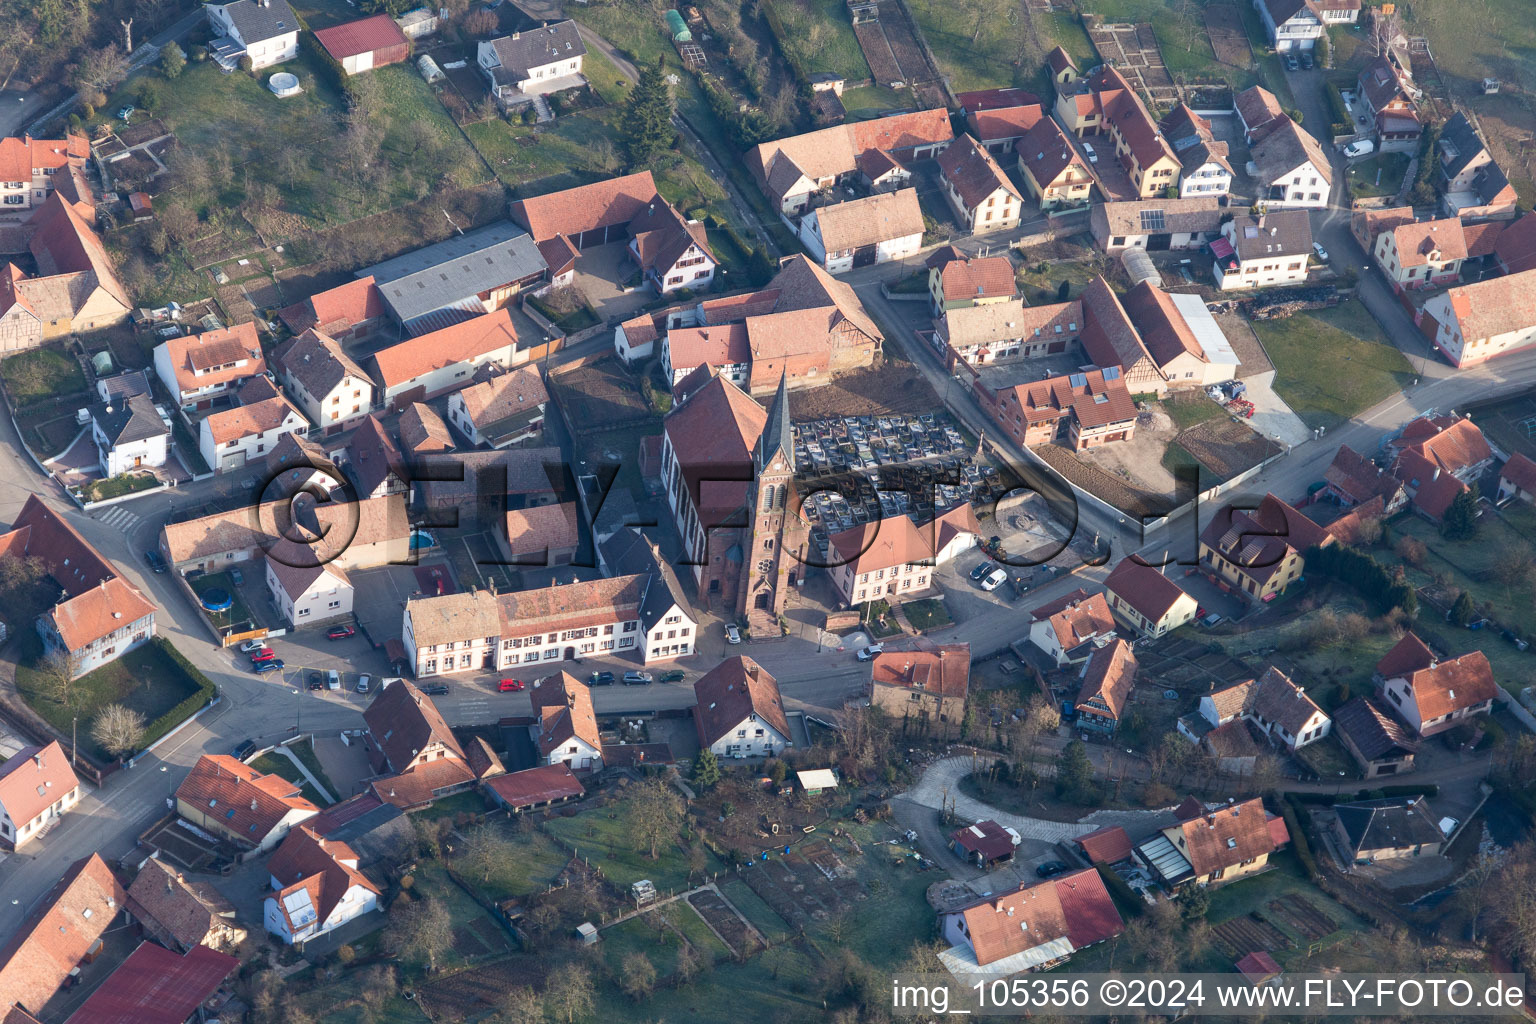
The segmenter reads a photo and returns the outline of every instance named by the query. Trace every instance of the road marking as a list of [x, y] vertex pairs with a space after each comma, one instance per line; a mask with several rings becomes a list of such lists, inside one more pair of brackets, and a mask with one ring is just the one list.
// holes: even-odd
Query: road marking
[[102, 515], [99, 521], [103, 524], [127, 533], [133, 530], [141, 521], [141, 517], [121, 507], [113, 507]]

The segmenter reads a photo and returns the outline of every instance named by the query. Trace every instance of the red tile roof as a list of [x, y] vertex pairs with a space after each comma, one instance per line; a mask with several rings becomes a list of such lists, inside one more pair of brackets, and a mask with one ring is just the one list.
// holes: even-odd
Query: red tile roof
[[1407, 677], [1411, 697], [1417, 705], [1420, 723], [1426, 723], [1456, 711], [1474, 707], [1494, 699], [1499, 691], [1487, 657], [1481, 650], [1410, 672]]
[[962, 826], [951, 833], [951, 843], [970, 853], [978, 856], [984, 864], [1013, 855], [1014, 849], [1013, 836], [994, 820], [982, 820], [970, 825]]
[[940, 274], [941, 291], [946, 302], [1011, 297], [1017, 294], [1013, 264], [1005, 257], [955, 258], [943, 264]]
[[68, 979], [70, 973], [115, 921], [126, 900], [125, 892], [99, 853], [74, 862], [0, 949], [0, 1006], [19, 1005], [38, 1012]]
[[89, 156], [89, 142], [82, 136], [70, 135], [63, 139], [51, 140], [34, 139], [28, 135], [20, 138], [10, 137], [0, 139], [0, 180], [25, 182], [30, 188], [35, 170], [51, 171], [72, 162], [81, 163]]
[[1030, 613], [1031, 622], [1049, 621], [1063, 651], [1068, 651], [1091, 638], [1113, 632], [1115, 628], [1113, 617], [1102, 593], [1089, 594], [1080, 588], [1067, 595], [1032, 609]]
[[50, 807], [66, 797], [78, 787], [78, 781], [59, 742], [55, 740], [44, 746], [26, 746], [11, 754], [0, 770], [0, 805], [15, 826], [19, 827], [32, 821]]
[[[269, 874], [279, 887], [276, 902], [281, 911], [287, 915], [286, 895], [300, 888], [306, 889], [320, 924], [327, 920], [349, 890], [357, 885], [379, 896], [380, 889], [357, 869], [358, 855], [346, 843], [322, 838], [309, 827], [301, 825], [292, 830], [273, 855], [268, 865]], [[298, 930], [290, 920], [290, 931]]]
[[328, 335], [344, 334], [359, 324], [379, 319], [385, 315], [385, 306], [374, 278], [370, 275], [350, 281], [331, 289], [312, 295], [309, 299], [279, 311], [279, 316], [294, 334], [299, 334], [312, 327]]
[[1124, 924], [1096, 869], [1088, 868], [1042, 882], [1021, 885], [1018, 890], [995, 897], [989, 897], [961, 911], [978, 964], [982, 966], [1065, 937], [1075, 951], [1123, 932]]
[[156, 608], [139, 590], [121, 578], [113, 578], [102, 582], [92, 589], [58, 603], [48, 615], [60, 638], [71, 652], [83, 650], [94, 642], [153, 614]]
[[1017, 198], [1021, 199], [1019, 192], [991, 155], [970, 135], [963, 135], [938, 155], [939, 170], [952, 186], [967, 210], [974, 210], [1000, 189]]
[[[541, 555], [547, 552], [576, 547], [579, 543], [578, 506], [574, 501], [530, 507], [506, 512], [505, 525], [510, 552], [514, 556]], [[536, 558], [528, 564], [537, 565], [544, 564]]]
[[469, 763], [449, 756], [422, 763], [403, 773], [387, 775], [370, 783], [371, 794], [381, 801], [389, 803], [404, 810], [410, 810], [428, 805], [440, 796], [467, 788], [477, 780]]
[[[1136, 406], [1123, 378], [1104, 379], [1104, 370], [1092, 370], [1082, 374], [1054, 377], [1045, 380], [1016, 385], [1001, 392], [999, 397], [1010, 399], [1007, 404], [1002, 403], [1005, 410], [1012, 410], [1014, 403], [1028, 421], [1033, 422], [1059, 419], [1070, 412], [1084, 428], [1093, 428], [1136, 419]], [[1074, 385], [1072, 377], [1080, 376], [1085, 383]]]
[[573, 239], [581, 232], [626, 224], [642, 212], [657, 192], [651, 171], [645, 170], [639, 172], [545, 195], [519, 200], [512, 205], [511, 213], [514, 220], [526, 227], [535, 242], [542, 242], [563, 234]]
[[1242, 973], [1251, 983], [1258, 984], [1282, 973], [1279, 965], [1269, 953], [1263, 950], [1259, 950], [1249, 953], [1236, 961], [1235, 966], [1238, 972]]
[[1230, 505], [1223, 506], [1210, 521], [1200, 537], [1200, 543], [1218, 551], [1244, 574], [1260, 582], [1265, 582], [1277, 571], [1289, 551], [1300, 553], [1313, 546], [1319, 546], [1332, 540], [1325, 530], [1296, 509], [1269, 493], [1253, 511], [1243, 510]]
[[979, 110], [967, 113], [967, 121], [974, 136], [982, 142], [1016, 139], [1023, 136], [1040, 122], [1045, 116], [1038, 102], [1024, 105]]
[[220, 384], [226, 384], [264, 373], [266, 367], [254, 321], [206, 332], [197, 335], [168, 339], [163, 345], [177, 383], [184, 393]]
[[1106, 646], [1096, 650], [1090, 656], [1086, 666], [1082, 684], [1076, 699], [1077, 709], [1103, 715], [1107, 711], [1110, 718], [1119, 721], [1134, 685], [1137, 669], [1137, 663], [1130, 644], [1123, 639], [1118, 638]]
[[503, 308], [405, 341], [375, 353], [372, 358], [377, 370], [377, 381], [386, 389], [397, 387], [433, 371], [458, 363], [474, 361], [504, 348], [515, 349], [518, 341], [510, 310]]
[[233, 757], [226, 755], [202, 755], [176, 791], [176, 799], [216, 822], [222, 830], [253, 845], [259, 845], [291, 813], [298, 812], [304, 817], [313, 817], [320, 809], [300, 795], [300, 787], [276, 775], [264, 775]]
[[1526, 270], [1502, 277], [1454, 287], [1445, 293], [1464, 339], [1468, 342], [1518, 331], [1536, 324], [1536, 270]]
[[1510, 274], [1536, 269], [1536, 212], [1530, 212], [1507, 224], [1496, 240], [1494, 250], [1496, 257]]
[[1081, 949], [1117, 935], [1124, 930], [1124, 923], [1097, 869], [1090, 868], [1060, 876], [1054, 882], [1067, 925], [1068, 935], [1075, 949]]
[[1129, 859], [1132, 855], [1132, 845], [1124, 828], [1120, 826], [1108, 826], [1079, 837], [1075, 841], [1089, 860], [1095, 864], [1110, 864]]
[[397, 46], [409, 46], [409, 40], [393, 19], [387, 14], [380, 14], [314, 31], [315, 38], [333, 59], [340, 61], [349, 57]]
[[385, 686], [362, 714], [370, 735], [393, 771], [403, 772], [434, 743], [441, 744], [447, 753], [461, 761], [465, 758], [464, 752], [432, 700], [408, 680], [398, 679]]
[[56, 192], [50, 193], [42, 208], [33, 217], [34, 231], [29, 247], [44, 276], [77, 272], [94, 274], [97, 284], [126, 310], [132, 306], [131, 300], [116, 275], [113, 263], [100, 239], [75, 209]]
[[1009, 87], [978, 90], [955, 94], [955, 102], [967, 113], [1040, 104], [1040, 98], [1034, 94], [1018, 88]]
[[198, 946], [222, 918], [234, 918], [236, 910], [233, 904], [208, 883], [187, 880], [180, 871], [156, 858], [151, 858], [143, 867], [127, 891], [131, 913], [142, 922], [146, 922], [158, 940], [172, 942], [186, 948]]
[[873, 684], [917, 690], [938, 696], [966, 699], [970, 664], [969, 643], [955, 643], [911, 650], [888, 650], [872, 659], [871, 668]]
[[555, 800], [579, 797], [584, 794], [584, 788], [565, 762], [560, 762], [499, 776], [488, 781], [487, 786], [509, 807], [515, 810]]
[[562, 671], [535, 681], [529, 692], [534, 714], [539, 720], [538, 742], [541, 754], [547, 756], [574, 737], [601, 752], [602, 742], [596, 720], [590, 689], [567, 673]]
[[1106, 590], [1115, 595], [1151, 623], [1159, 623], [1185, 594], [1180, 586], [1157, 569], [1145, 564], [1133, 557], [1128, 557], [1119, 562], [1104, 582]]
[[225, 980], [240, 964], [239, 958], [202, 946], [195, 946], [184, 955], [179, 955], [146, 940], [90, 995], [68, 1019], [66, 1024], [169, 1024], [190, 1019], [205, 1000], [213, 996]]
[[708, 747], [724, 737], [750, 714], [754, 713], [786, 739], [791, 739], [777, 681], [751, 657], [739, 656], [726, 659], [695, 682], [694, 689], [697, 705], [693, 711], [701, 745]]
[[1259, 798], [1253, 798], [1241, 803], [1225, 806], [1175, 826], [1173, 831], [1182, 833], [1184, 840], [1182, 850], [1198, 878], [1273, 852], [1278, 845], [1269, 827], [1267, 815]]
[[1387, 653], [1376, 665], [1375, 671], [1383, 680], [1406, 676], [1414, 671], [1432, 666], [1437, 660], [1433, 651], [1415, 633], [1407, 632]]
[[1500, 470], [1501, 480], [1507, 481], [1525, 493], [1536, 493], [1536, 462], [1519, 452], [1513, 454]]

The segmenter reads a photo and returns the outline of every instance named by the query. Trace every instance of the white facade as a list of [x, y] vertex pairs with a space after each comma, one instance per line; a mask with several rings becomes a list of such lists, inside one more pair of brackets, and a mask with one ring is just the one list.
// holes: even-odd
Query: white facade
[[[73, 678], [78, 678], [118, 658], [156, 635], [155, 615], [153, 610], [141, 618], [122, 625], [85, 646], [67, 653]], [[50, 652], [62, 648], [62, 640], [49, 624], [47, 614], [37, 620], [37, 628]]]
[[1459, 318], [1455, 314], [1449, 292], [1433, 296], [1423, 307], [1423, 313], [1434, 318], [1437, 325], [1434, 343], [1455, 367], [1464, 368], [1517, 349], [1523, 348], [1536, 342], [1536, 323], [1525, 324], [1513, 330], [1489, 337], [1465, 338]]
[[323, 395], [313, 395], [291, 374], [284, 372], [281, 377], [285, 393], [303, 412], [313, 425], [330, 432], [344, 428], [373, 411], [373, 384], [369, 379], [346, 373], [332, 389]]
[[1324, 34], [1324, 26], [1308, 5], [1301, 5], [1297, 11], [1277, 26], [1264, 0], [1253, 0], [1272, 44], [1277, 51], [1284, 51], [1315, 48], [1317, 39]]
[[266, 583], [273, 602], [290, 626], [296, 627], [352, 614], [354, 602], [354, 589], [351, 582], [338, 573], [328, 569], [321, 572], [299, 595], [291, 595], [274, 568], [272, 560], [268, 558], [266, 564]]
[[[1219, 289], [1228, 290], [1302, 284], [1306, 281], [1308, 274], [1309, 253], [1286, 254], [1276, 253], [1252, 257], [1244, 260], [1235, 256], [1215, 261], [1215, 276]], [[1237, 248], [1232, 226], [1234, 222], [1230, 221], [1223, 228], [1223, 235]], [[1229, 261], [1236, 261], [1236, 266], [1229, 269], [1224, 268]]]
[[167, 461], [169, 432], [138, 440], [126, 442], [112, 446], [98, 424], [93, 418], [92, 425], [93, 439], [98, 451], [99, 465], [105, 477], [114, 477], [137, 468], [150, 467], [163, 467]]
[[709, 748], [717, 757], [735, 758], [778, 756], [790, 743], [789, 739], [755, 713], [749, 715], [711, 744]]
[[[573, 735], [563, 742], [558, 748], [551, 750], [541, 763], [550, 765], [564, 763], [573, 771], [592, 771], [602, 768], [602, 750]], [[535, 725], [529, 728], [536, 747], [539, 739], [539, 727]]]
[[466, 408], [462, 391], [456, 391], [448, 397], [448, 421], [456, 427], [475, 445], [483, 444], [495, 448], [505, 448], [541, 434], [545, 420], [545, 403], [538, 403], [538, 416], [530, 419], [522, 429], [498, 437], [495, 443], [483, 436]]
[[244, 467], [247, 463], [266, 458], [284, 434], [308, 429], [309, 423], [291, 407], [285, 413], [281, 423], [270, 429], [230, 438], [221, 442], [215, 439], [213, 428], [217, 424], [220, 414], [204, 418], [199, 424], [199, 451], [205, 463], [216, 472], [223, 472]]
[[929, 588], [934, 566], [930, 564], [908, 563], [887, 568], [855, 574], [851, 564], [844, 563], [832, 569], [834, 585], [846, 604], [853, 605], [883, 598], [897, 599], [912, 596]]
[[[717, 262], [697, 244], [690, 244], [669, 268], [652, 267], [645, 270], [648, 281], [659, 294], [667, 295], [685, 288], [696, 292], [708, 290], [712, 286]], [[631, 240], [629, 247], [630, 254], [638, 263], [640, 259], [636, 240]]]
[[[264, 924], [267, 931], [287, 944], [306, 942], [335, 929], [367, 913], [379, 909], [377, 894], [365, 886], [352, 884], [324, 921], [318, 920], [317, 914], [311, 909], [309, 923], [290, 930], [289, 921], [278, 901], [282, 890], [277, 879], [271, 877], [271, 884], [275, 891], [264, 899]], [[307, 893], [294, 893], [295, 898], [307, 899]]]
[[[1324, 209], [1328, 207], [1331, 186], [1326, 172], [1318, 168], [1310, 161], [1305, 161], [1298, 166], [1266, 183], [1261, 183], [1262, 188], [1258, 202], [1264, 209]], [[1284, 189], [1284, 198], [1269, 198], [1265, 192], [1275, 189]]]
[[1299, 725], [1295, 734], [1278, 722], [1265, 719], [1262, 714], [1251, 712], [1225, 718], [1221, 717], [1211, 696], [1201, 697], [1199, 713], [1213, 728], [1239, 717], [1252, 723], [1273, 741], [1293, 751], [1326, 737], [1331, 731], [1331, 719], [1320, 710], [1315, 710]]
[[972, 207], [968, 207], [964, 199], [946, 175], [940, 175], [946, 197], [971, 233], [981, 233], [1014, 228], [1019, 224], [1022, 205], [1020, 197], [1010, 190], [999, 187]]
[[[638, 618], [595, 626], [511, 636], [474, 637], [430, 645], [415, 644], [409, 608], [406, 609], [403, 625], [403, 639], [406, 649], [413, 653], [417, 679], [491, 668], [502, 670], [518, 666], [554, 665], [573, 652], [576, 656], [608, 656], [641, 648], [643, 636]], [[503, 624], [502, 628], [516, 630], [515, 624]]]
[[[482, 365], [493, 363], [505, 369], [512, 369], [516, 364], [516, 341], [511, 339], [505, 345], [421, 374], [408, 380], [391, 384], [384, 389], [383, 405], [388, 409], [396, 399], [413, 389], [423, 388], [423, 399], [430, 398], [468, 386], [476, 370]], [[420, 338], [402, 344], [416, 344]]]
[[[748, 388], [750, 364], [745, 362], [710, 361], [710, 365], [718, 374], [744, 390]], [[667, 378], [674, 386], [690, 373], [699, 367], [697, 362], [692, 365], [674, 364], [669, 340], [671, 332], [662, 339], [662, 366]]]
[[[800, 221], [798, 232], [800, 239], [815, 260], [833, 274], [842, 273], [855, 267], [855, 249], [844, 249], [828, 252], [820, 233], [819, 211], [813, 210]], [[922, 248], [922, 231], [912, 234], [882, 240], [875, 244], [872, 260], [862, 257], [858, 260], [859, 265], [876, 264], [902, 259], [917, 253]]]
[[[232, 4], [219, 5], [209, 4], [206, 8], [214, 36], [226, 36], [245, 46], [245, 53], [251, 60], [253, 70], [258, 70], [293, 59], [298, 55], [298, 27], [297, 22], [288, 30], [264, 39], [244, 39], [227, 10]], [[238, 3], [255, 4], [260, 0], [237, 0]]]
[[1231, 172], [1221, 164], [1214, 161], [1208, 161], [1197, 168], [1185, 168], [1180, 179], [1180, 198], [1207, 198], [1226, 196], [1230, 191], [1232, 179]]
[[1381, 686], [1383, 696], [1390, 709], [1421, 737], [1431, 736], [1447, 730], [1460, 720], [1491, 711], [1492, 701], [1485, 700], [1473, 705], [1460, 707], [1427, 721], [1422, 719], [1418, 703], [1412, 692], [1412, 686], [1408, 679], [1401, 677], [1384, 680]]
[[1029, 637], [1032, 643], [1050, 657], [1057, 666], [1061, 666], [1067, 663], [1066, 652], [1062, 649], [1056, 632], [1049, 619], [1042, 619], [1031, 623]]
[[499, 88], [491, 72], [502, 65], [491, 40], [480, 40], [477, 52], [477, 61], [490, 82], [493, 93], [504, 94], [510, 90], [525, 92], [539, 92], [538, 86], [550, 80], [578, 76], [582, 73], [583, 55], [577, 54], [559, 59], [543, 65], [528, 68], [521, 78], [513, 82], [502, 82]]
[[[653, 629], [641, 635], [642, 659], [645, 664], [693, 654], [697, 633], [697, 624], [681, 606], [674, 604], [657, 621]], [[660, 581], [656, 580], [650, 585], [659, 587]]]
[[161, 344], [153, 350], [155, 374], [183, 408], [206, 407], [211, 400], [241, 386], [256, 371], [255, 361], [245, 357], [230, 365], [234, 367], [251, 367], [250, 373], [232, 377], [226, 372], [231, 366], [210, 367], [200, 370], [193, 368], [191, 372], [195, 381], [200, 377], [212, 379], [210, 383], [188, 388], [178, 379], [168, 344]]

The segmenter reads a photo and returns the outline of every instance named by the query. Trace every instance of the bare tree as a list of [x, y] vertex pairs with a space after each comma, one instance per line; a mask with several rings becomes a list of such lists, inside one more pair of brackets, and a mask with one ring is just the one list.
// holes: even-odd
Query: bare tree
[[1475, 945], [1478, 941], [1479, 918], [1488, 901], [1488, 883], [1500, 869], [1500, 858], [1491, 849], [1483, 848], [1457, 883], [1461, 893], [1461, 904], [1469, 919], [1470, 939]]
[[641, 1001], [650, 995], [654, 989], [657, 973], [655, 966], [643, 952], [637, 951], [625, 956], [621, 964], [620, 987], [625, 993], [637, 1002]]
[[674, 971], [674, 975], [681, 984], [690, 984], [700, 971], [700, 961], [691, 945], [684, 943], [678, 950]]
[[584, 1017], [592, 1013], [595, 1003], [595, 989], [590, 978], [590, 972], [580, 964], [572, 963], [564, 966], [550, 976], [545, 993], [545, 1001], [551, 1015], [570, 1024], [579, 1016]]
[[137, 749], [145, 730], [145, 720], [143, 715], [120, 704], [108, 704], [100, 710], [91, 727], [91, 735], [98, 745], [120, 759]]
[[73, 81], [78, 90], [84, 93], [110, 91], [127, 76], [128, 61], [114, 44], [99, 48], [87, 50], [81, 57], [73, 76]]
[[482, 884], [488, 881], [490, 872], [501, 864], [509, 863], [516, 854], [513, 845], [494, 825], [482, 825], [465, 831], [463, 840], [458, 847], [459, 860], [471, 874], [479, 876]]
[[44, 695], [55, 702], [68, 707], [74, 707], [74, 687], [76, 663], [71, 654], [60, 649], [56, 649], [46, 654], [37, 664], [36, 670]]
[[638, 849], [648, 849], [650, 859], [657, 860], [661, 845], [675, 838], [683, 817], [683, 799], [661, 779], [654, 779], [633, 787], [628, 800], [628, 825]]
[[403, 958], [420, 962], [424, 960], [430, 972], [436, 971], [438, 958], [452, 946], [452, 923], [447, 911], [439, 900], [418, 900], [392, 912], [391, 927], [386, 936], [386, 942], [392, 952]]
[[542, 1024], [546, 1019], [543, 1005], [534, 991], [529, 986], [519, 986], [508, 990], [501, 1000], [496, 1018], [497, 1024]]

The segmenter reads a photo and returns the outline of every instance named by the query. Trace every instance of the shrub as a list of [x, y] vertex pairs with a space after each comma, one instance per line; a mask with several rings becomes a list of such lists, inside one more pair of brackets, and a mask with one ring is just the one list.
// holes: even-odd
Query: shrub
[[1308, 875], [1315, 881], [1321, 877], [1299, 817], [1299, 804], [1294, 803], [1288, 795], [1281, 803], [1281, 812], [1291, 839], [1292, 846]]
[[1115, 902], [1122, 916], [1128, 918], [1140, 917], [1145, 913], [1146, 905], [1144, 900], [1136, 894], [1122, 878], [1104, 865], [1096, 865], [1097, 871]]

